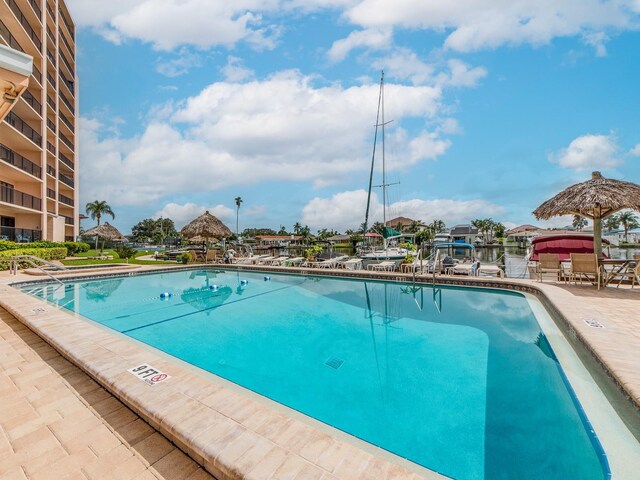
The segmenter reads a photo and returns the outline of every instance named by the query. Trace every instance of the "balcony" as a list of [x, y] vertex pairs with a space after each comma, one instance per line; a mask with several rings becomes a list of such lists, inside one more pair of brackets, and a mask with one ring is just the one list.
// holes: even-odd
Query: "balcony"
[[42, 136], [21, 119], [13, 112], [9, 112], [5, 120], [8, 124], [12, 126], [30, 140], [38, 146], [40, 146], [42, 141]]
[[59, 180], [66, 185], [72, 188], [74, 188], [74, 182], [73, 178], [67, 176], [61, 173], [59, 175]]
[[47, 96], [47, 103], [55, 112], [56, 106], [55, 101], [51, 98], [52, 97]]
[[68, 167], [73, 170], [74, 168], [74, 163], [63, 154], [61, 152], [59, 155], [59, 159], [62, 163]]
[[55, 13], [53, 9], [51, 7], [47, 1], [46, 4], [47, 11], [50, 15], [53, 21], [54, 20], [55, 22]]
[[14, 189], [5, 185], [0, 185], [0, 201], [3, 202], [40, 211], [42, 203], [41, 199], [20, 191]]
[[29, 0], [31, 7], [36, 15], [37, 18], [40, 19], [42, 15], [42, 12], [36, 0]]
[[42, 232], [39, 230], [24, 229], [20, 228], [2, 226], [0, 229], [0, 238], [6, 240], [17, 242], [33, 242], [42, 240]]
[[0, 19], [0, 35], [5, 38], [6, 42], [7, 42], [8, 46], [21, 52], [26, 53], [25, 51], [15, 38], [10, 32], [4, 23]]
[[73, 39], [75, 35], [75, 31], [73, 25], [67, 19], [65, 15], [62, 10], [62, 9], [59, 8], [59, 13], [60, 17], [67, 28], [70, 34], [71, 39], [72, 37]]
[[74, 146], [73, 142], [60, 132], [59, 135], [60, 140], [72, 151], [74, 150]]
[[10, 8], [19, 22], [22, 26], [38, 50], [40, 50], [42, 45], [40, 40], [37, 35], [20, 9], [15, 0], [7, 0]]
[[10, 164], [22, 170], [27, 173], [39, 178], [41, 175], [41, 167], [0, 143], [0, 159], [5, 162]]
[[69, 73], [72, 75], [70, 76], [74, 76], [74, 69], [68, 61], [62, 52], [63, 51], [59, 51], [59, 55], [62, 62], [67, 68]]
[[54, 155], [55, 155], [56, 152], [55, 147], [51, 142], [47, 141], [47, 150]]
[[47, 173], [55, 178], [57, 173], [55, 168], [53, 166], [47, 165], [46, 169]]
[[47, 118], [47, 125], [51, 131], [55, 133], [56, 131], [56, 126], [54, 122]]
[[65, 220], [65, 225], [75, 225], [75, 221], [73, 217], [65, 216], [63, 216]]
[[73, 114], [75, 115], [75, 111], [73, 106], [69, 100], [61, 93], [59, 97], [62, 101], [69, 109], [72, 113]]
[[72, 198], [66, 196], [61, 194], [59, 194], [59, 198], [58, 196], [60, 202], [68, 206], [72, 207], [74, 206], [74, 202]]
[[55, 77], [52, 76], [50, 72], [47, 72], [47, 78], [53, 89], [54, 91], [57, 87], [57, 85]]
[[67, 79], [60, 71], [59, 76], [60, 78], [67, 88], [73, 97], [75, 97], [74, 86], [74, 81]]
[[32, 76], [37, 80], [40, 85], [42, 85], [42, 75], [40, 71], [34, 63], [33, 67], [33, 71]]
[[42, 110], [42, 106], [28, 90], [23, 93], [22, 97], [25, 101], [27, 103], [40, 115]]
[[56, 198], [56, 194], [55, 190], [48, 188], [47, 189], [47, 198], [55, 200]]
[[59, 116], [60, 120], [68, 127], [72, 134], [73, 132], [74, 134], [74, 126], [66, 116], [65, 116], [61, 113]]

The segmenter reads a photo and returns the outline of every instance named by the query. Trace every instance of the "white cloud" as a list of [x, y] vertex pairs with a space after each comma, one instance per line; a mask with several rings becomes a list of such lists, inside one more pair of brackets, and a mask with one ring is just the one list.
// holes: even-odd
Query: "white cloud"
[[193, 203], [178, 204], [174, 203], [168, 203], [161, 209], [155, 212], [152, 217], [156, 219], [161, 217], [165, 218], [169, 218], [173, 220], [175, 225], [178, 230], [188, 223], [207, 211], [229, 226], [235, 219], [235, 210], [223, 205], [216, 205], [207, 207]]
[[[312, 78], [290, 71], [277, 74], [263, 81], [240, 83], [219, 82], [209, 86], [197, 95], [177, 104], [168, 103], [152, 110], [153, 116], [141, 135], [130, 139], [106, 131], [107, 126], [84, 118], [81, 123], [81, 157], [92, 160], [83, 164], [81, 175], [84, 188], [93, 197], [108, 200], [113, 205], [142, 205], [155, 202], [174, 194], [208, 192], [225, 187], [254, 185], [266, 181], [307, 181], [319, 186], [344, 182], [352, 172], [365, 172], [369, 164], [372, 133], [378, 98], [378, 84], [342, 88], [339, 84], [314, 88]], [[388, 84], [389, 105], [388, 112], [395, 121], [389, 131], [390, 144], [398, 139], [399, 158], [408, 158], [407, 164], [435, 158], [448, 149], [449, 141], [424, 128], [412, 136], [402, 129], [404, 119], [436, 119], [441, 108], [441, 92], [437, 88]]]
[[176, 57], [169, 60], [158, 60], [156, 67], [156, 71], [168, 77], [176, 77], [188, 73], [192, 68], [201, 66], [202, 62], [200, 55], [191, 52], [186, 48], [182, 47], [176, 54]]
[[405, 48], [399, 48], [387, 57], [376, 60], [371, 64], [378, 70], [383, 70], [388, 71], [391, 77], [402, 80], [410, 80], [414, 85], [421, 84], [425, 84], [432, 81], [435, 68], [433, 65], [424, 62], [419, 58], [415, 52]]
[[607, 56], [606, 43], [610, 38], [603, 32], [588, 32], [583, 35], [584, 42], [588, 45], [592, 46], [595, 50], [596, 56], [601, 57]]
[[[395, 202], [387, 208], [387, 218], [398, 216], [404, 216], [427, 223], [437, 219], [442, 220], [449, 226], [462, 223], [467, 223], [472, 219], [480, 217], [484, 218], [501, 215], [505, 211], [503, 207], [481, 199], [469, 200], [434, 199], [434, 200], [412, 199]], [[337, 193], [329, 198], [316, 197], [311, 200], [302, 208], [302, 223], [309, 225], [312, 229], [335, 228], [341, 231], [359, 228], [364, 221], [367, 197], [367, 192], [362, 190]], [[372, 194], [369, 218], [369, 223], [372, 224], [377, 221], [382, 221], [382, 205], [375, 194]]]
[[335, 41], [327, 53], [328, 58], [334, 62], [342, 61], [355, 48], [365, 47], [378, 50], [390, 47], [392, 40], [391, 29], [365, 29], [367, 30], [352, 31], [346, 38]]
[[614, 168], [621, 164], [621, 160], [617, 156], [619, 148], [612, 136], [587, 134], [576, 138], [571, 142], [567, 148], [562, 149], [555, 153], [549, 155], [549, 159], [552, 163], [556, 163], [565, 168], [574, 169], [578, 171], [587, 170], [606, 170]]
[[227, 64], [221, 68], [221, 71], [224, 76], [226, 81], [231, 82], [238, 82], [254, 78], [254, 72], [249, 69], [244, 67], [240, 58], [232, 56], [228, 56], [227, 60]]
[[478, 67], [471, 68], [465, 63], [456, 59], [452, 59], [448, 61], [448, 65], [450, 72], [441, 75], [438, 82], [444, 86], [461, 87], [475, 87], [478, 83], [480, 79], [484, 78], [487, 74], [486, 68]]
[[636, 156], [640, 156], [640, 143], [639, 143], [629, 151], [629, 155]]
[[439, 32], [450, 32], [444, 46], [453, 50], [465, 52], [508, 45], [528, 44], [537, 45], [547, 44], [555, 37], [571, 36], [610, 29], [614, 30], [634, 27], [628, 1], [603, 2], [599, 0], [523, 0], [516, 2], [509, 0], [464, 0], [453, 2], [443, 2], [439, 0], [399, 0], [392, 2], [384, 0], [362, 0], [346, 11], [345, 15], [353, 24], [363, 28], [388, 28], [429, 29]]

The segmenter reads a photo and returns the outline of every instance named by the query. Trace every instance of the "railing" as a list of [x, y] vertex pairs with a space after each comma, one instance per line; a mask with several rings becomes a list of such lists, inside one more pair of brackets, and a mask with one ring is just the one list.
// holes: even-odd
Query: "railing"
[[56, 130], [56, 126], [54, 122], [47, 118], [47, 125], [55, 134]]
[[74, 38], [75, 32], [74, 28], [67, 19], [61, 8], [58, 9], [60, 17], [67, 28], [70, 34], [71, 38]]
[[65, 125], [69, 128], [72, 133], [74, 133], [74, 126], [64, 114], [60, 113], [59, 117]]
[[38, 82], [38, 83], [42, 84], [42, 75], [40, 71], [37, 67], [38, 66], [33, 65], [33, 70], [32, 75]]
[[56, 174], [57, 173], [55, 168], [53, 166], [49, 165], [47, 165], [46, 169], [47, 173], [55, 178]]
[[0, 144], [0, 158], [5, 162], [15, 166], [20, 169], [36, 177], [40, 177], [41, 173], [41, 167], [14, 151], [10, 149], [4, 145]]
[[11, 33], [4, 23], [0, 19], [0, 33], [5, 39], [10, 47], [25, 53], [24, 49], [23, 49], [19, 43]]
[[51, 62], [54, 67], [56, 67], [56, 62], [55, 57], [51, 52], [50, 50], [47, 50], [47, 56]]
[[61, 194], [59, 194], [59, 198], [58, 196], [60, 202], [66, 205], [73, 207], [74, 205], [73, 199]]
[[67, 60], [62, 51], [59, 51], [59, 55], [62, 61], [67, 67], [69, 71], [73, 76], [74, 73], [74, 69], [71, 65]]
[[74, 225], [75, 223], [75, 221], [73, 217], [63, 216], [65, 220], [65, 225]]
[[65, 285], [62, 281], [55, 277], [47, 270], [40, 265], [44, 264], [56, 270], [68, 271], [68, 269], [63, 266], [47, 261], [32, 255], [16, 255], [10, 258], [10, 274], [17, 275], [18, 266], [22, 263], [25, 263], [40, 270], [52, 279], [61, 285]]
[[54, 200], [56, 199], [56, 194], [55, 190], [48, 188], [47, 189], [47, 197]]
[[40, 40], [24, 15], [15, 1], [16, 0], [8, 0], [9, 6], [12, 11], [31, 39], [36, 46], [39, 51], [42, 45]]
[[70, 45], [63, 34], [59, 35], [59, 37], [62, 41], [63, 45], [64, 44], [68, 51], [71, 56], [74, 57], [74, 52]]
[[[51, 42], [53, 47], [55, 47], [56, 43], [55, 41], [55, 37], [53, 33], [49, 28], [48, 25], [46, 29], [47, 31], [48, 37]], [[55, 65], [55, 62], [54, 63]]]
[[53, 154], [54, 156], [56, 152], [55, 147], [53, 144], [48, 141], [47, 142], [47, 150]]
[[74, 147], [73, 142], [67, 138], [64, 134], [60, 133], [59, 132], [59, 137], [63, 142], [66, 145], [73, 151]]
[[39, 21], [42, 15], [42, 12], [36, 0], [29, 0], [31, 7], [34, 11], [36, 13], [36, 17], [37, 17]]
[[47, 1], [46, 3], [46, 7], [48, 12], [51, 16], [54, 21], [55, 21], [55, 13]]
[[51, 84], [54, 90], [56, 89], [57, 85], [55, 77], [52, 76], [50, 72], [47, 72], [47, 78], [48, 80]]
[[63, 102], [69, 109], [71, 112], [75, 114], [74, 108], [70, 101], [61, 93], [59, 97]]
[[0, 185], [0, 201], [36, 210], [41, 210], [41, 199], [15, 189], [4, 185]]
[[70, 80], [67, 79], [62, 72], [59, 72], [59, 76], [62, 81], [65, 85], [73, 97], [75, 96], [75, 93], [73, 88], [74, 82]]
[[50, 97], [47, 94], [47, 103], [54, 111], [56, 108], [56, 104], [54, 100]]
[[72, 188], [74, 188], [74, 180], [71, 178], [61, 173], [59, 175], [59, 180], [63, 183], [71, 187]]
[[36, 100], [31, 93], [27, 90], [26, 89], [23, 93], [22, 98], [39, 114], [41, 114], [42, 107], [39, 101]]
[[60, 153], [59, 154], [59, 160], [64, 164], [69, 167], [69, 168], [74, 169], [74, 163], [65, 156], [64, 154]]
[[24, 229], [20, 228], [2, 226], [0, 229], [0, 238], [12, 241], [23, 242], [28, 242], [37, 241], [41, 240], [41, 231], [39, 230]]
[[25, 136], [35, 143], [36, 145], [40, 146], [42, 141], [42, 136], [38, 133], [19, 117], [13, 112], [9, 112], [9, 113], [6, 117], [6, 122], [11, 125]]

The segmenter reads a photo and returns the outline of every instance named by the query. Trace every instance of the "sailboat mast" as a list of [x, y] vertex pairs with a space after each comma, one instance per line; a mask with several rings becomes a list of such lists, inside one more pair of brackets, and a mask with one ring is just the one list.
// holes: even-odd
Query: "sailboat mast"
[[363, 234], [365, 237], [367, 232], [368, 226], [368, 220], [369, 216], [371, 195], [373, 178], [375, 156], [377, 141], [378, 128], [380, 124], [379, 122], [381, 110], [383, 87], [384, 75], [384, 71], [382, 71], [380, 85], [379, 97], [377, 113], [376, 118], [374, 138], [369, 182], [367, 203], [365, 217]]
[[385, 125], [384, 102], [384, 72], [382, 72], [381, 85], [380, 97], [381, 109], [381, 121], [382, 159], [382, 179], [383, 213], [383, 226], [386, 227], [386, 207], [387, 203], [386, 194], [386, 176], [385, 153]]

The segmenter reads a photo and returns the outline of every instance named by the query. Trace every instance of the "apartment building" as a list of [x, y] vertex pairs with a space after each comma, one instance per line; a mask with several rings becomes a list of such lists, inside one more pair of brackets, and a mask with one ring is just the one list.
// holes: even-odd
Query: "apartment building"
[[[66, 5], [63, 0], [0, 0], [0, 44], [32, 57], [32, 72], [25, 90], [10, 99], [10, 110], [0, 124], [0, 238], [23, 242], [42, 240], [60, 241], [75, 240], [79, 233], [78, 146], [78, 86], [75, 61], [75, 29]], [[0, 61], [0, 79], [3, 74], [2, 65]]]

